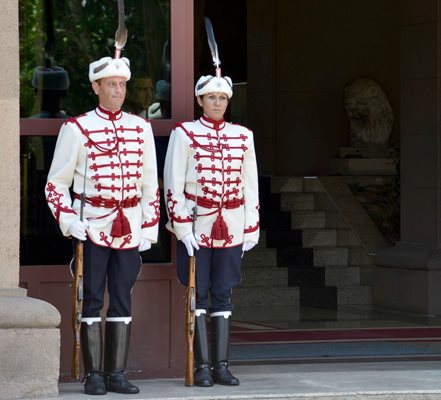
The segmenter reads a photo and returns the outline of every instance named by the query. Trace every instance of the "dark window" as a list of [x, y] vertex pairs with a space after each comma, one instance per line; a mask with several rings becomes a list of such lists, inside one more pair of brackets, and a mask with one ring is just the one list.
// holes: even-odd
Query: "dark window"
[[[97, 100], [92, 91], [88, 76], [88, 67], [91, 62], [114, 54], [114, 37], [117, 26], [117, 1], [104, 2], [96, 0], [20, 0], [20, 118], [33, 118], [37, 123], [27, 123], [21, 133], [21, 220], [20, 265], [66, 265], [71, 257], [71, 241], [63, 237], [46, 203], [44, 189], [56, 142], [59, 125], [44, 122], [78, 115], [96, 107]], [[129, 35], [122, 55], [130, 59], [132, 76], [128, 83], [127, 97], [122, 109], [152, 119], [171, 119], [170, 9], [172, 0], [126, 0], [125, 5], [125, 20]], [[144, 262], [171, 262], [171, 237], [165, 230], [166, 213], [161, 191], [161, 216], [159, 242], [142, 255]], [[168, 136], [155, 136], [160, 184]], [[161, 134], [164, 127], [158, 127]]]
[[[209, 17], [212, 23], [218, 47], [221, 64], [222, 75], [229, 76], [233, 83], [233, 96], [231, 103], [226, 112], [225, 118], [230, 121], [246, 125], [247, 89], [247, 2], [234, 0], [213, 1], [207, 0], [195, 0], [194, 5], [195, 20], [194, 25], [194, 42], [195, 54], [194, 71], [196, 80], [202, 75], [214, 75], [215, 71], [204, 25], [204, 17]], [[195, 117], [200, 117], [201, 109], [195, 101]]]
[[[114, 38], [117, 25], [117, 1], [81, 0], [20, 0], [20, 58], [21, 68], [20, 79], [21, 117], [58, 118], [77, 115], [96, 107], [96, 97], [93, 93], [88, 78], [88, 67], [91, 62], [106, 56], [114, 56]], [[170, 0], [126, 1], [125, 9], [128, 32], [128, 40], [122, 55], [131, 61], [132, 78], [128, 83], [128, 92], [124, 109], [133, 113], [154, 119], [171, 117], [170, 94], [171, 70], [170, 57]]]

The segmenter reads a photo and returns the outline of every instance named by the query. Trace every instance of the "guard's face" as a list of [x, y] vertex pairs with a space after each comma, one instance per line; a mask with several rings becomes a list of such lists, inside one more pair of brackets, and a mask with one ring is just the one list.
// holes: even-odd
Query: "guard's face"
[[115, 112], [121, 108], [124, 102], [126, 94], [126, 78], [122, 77], [107, 77], [99, 80], [99, 82], [93, 82], [92, 87], [95, 93], [99, 99], [99, 104], [106, 109], [112, 112]]
[[202, 107], [205, 115], [210, 119], [218, 121], [222, 119], [225, 113], [226, 109], [228, 105], [228, 97], [225, 93], [219, 92], [212, 92], [197, 97], [198, 104]]

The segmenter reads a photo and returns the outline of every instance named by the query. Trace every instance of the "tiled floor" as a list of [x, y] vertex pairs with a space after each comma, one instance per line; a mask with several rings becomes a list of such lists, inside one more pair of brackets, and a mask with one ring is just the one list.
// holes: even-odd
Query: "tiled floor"
[[[230, 387], [215, 385], [209, 388], [185, 387], [183, 378], [138, 381], [134, 382], [140, 387], [140, 393], [136, 395], [111, 394], [100, 396], [101, 400], [112, 399], [117, 400], [214, 400], [231, 399], [240, 400], [250, 399], [271, 400], [279, 399], [294, 400], [364, 400], [437, 400], [441, 399], [440, 360], [419, 362], [394, 362], [342, 363], [284, 364], [231, 366], [232, 371], [240, 380], [240, 386]], [[60, 384], [60, 395], [51, 400], [71, 400], [93, 398], [83, 394], [83, 385], [79, 383]]]
[[[275, 315], [274, 319], [256, 322], [251, 321], [243, 322], [233, 320], [233, 331], [242, 331], [258, 333], [264, 331], [274, 332], [279, 330], [324, 331], [330, 331], [329, 340], [311, 340], [308, 344], [307, 333], [301, 340], [295, 339], [280, 339], [280, 336], [273, 335], [274, 339], [267, 342], [260, 340], [253, 343], [253, 334], [247, 336], [246, 343], [233, 339], [230, 354], [231, 360], [240, 364], [244, 362], [266, 362], [270, 360], [291, 361], [308, 360], [394, 358], [399, 359], [405, 357], [413, 359], [432, 358], [441, 358], [441, 337], [433, 336], [425, 338], [425, 331], [421, 329], [421, 337], [396, 337], [392, 334], [388, 337], [370, 337], [355, 339], [350, 333], [354, 330], [360, 331], [371, 328], [386, 329], [406, 328], [441, 327], [441, 320], [434, 318], [430, 319], [416, 316], [405, 315], [374, 311], [364, 308], [351, 307], [341, 308], [338, 312], [318, 309], [305, 308], [296, 313], [292, 313], [293, 319], [284, 319], [277, 318], [278, 308], [274, 306], [271, 312], [266, 311], [268, 315]], [[332, 331], [338, 332], [338, 338], [332, 338]], [[348, 334], [345, 338], [344, 330], [348, 330]], [[283, 310], [284, 315], [290, 314]], [[413, 330], [418, 336], [418, 330]]]

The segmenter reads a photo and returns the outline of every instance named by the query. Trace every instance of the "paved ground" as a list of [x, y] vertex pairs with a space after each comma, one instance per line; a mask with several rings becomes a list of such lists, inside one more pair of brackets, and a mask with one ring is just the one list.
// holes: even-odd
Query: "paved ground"
[[211, 388], [186, 388], [182, 379], [145, 380], [136, 382], [141, 391], [139, 395], [127, 395], [109, 394], [105, 396], [85, 396], [82, 391], [82, 384], [76, 383], [60, 384], [60, 395], [52, 400], [80, 400], [90, 398], [96, 400], [128, 400], [179, 400], [188, 399], [203, 400], [212, 399], [216, 400], [225, 399], [303, 399], [326, 400], [337, 399], [353, 400], [368, 399], [383, 400], [396, 399], [423, 400], [441, 399], [441, 361], [401, 361], [396, 362], [331, 363], [234, 366], [230, 368], [241, 381], [240, 386], [233, 388], [216, 385]]

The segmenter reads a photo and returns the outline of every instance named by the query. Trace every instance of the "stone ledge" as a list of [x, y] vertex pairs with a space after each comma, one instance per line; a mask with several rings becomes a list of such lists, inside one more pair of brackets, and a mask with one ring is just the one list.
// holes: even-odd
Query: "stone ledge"
[[[60, 314], [54, 306], [44, 301], [30, 297], [8, 296], [0, 296], [0, 329], [25, 328], [55, 328], [60, 324], [61, 320]], [[0, 293], [3, 294], [3, 289]]]
[[[416, 316], [420, 318], [423, 316], [428, 318], [441, 315], [441, 294], [439, 290], [441, 283], [441, 271], [411, 269], [407, 268], [387, 267], [382, 266], [373, 268], [373, 291], [374, 307], [389, 312], [398, 312]], [[422, 288], [416, 292], [415, 287]]]
[[340, 158], [390, 158], [393, 154], [393, 148], [383, 148], [379, 146], [373, 146], [371, 147], [340, 147], [340, 153], [339, 151]]
[[382, 250], [375, 256], [374, 261], [376, 266], [383, 267], [397, 268], [415, 270], [441, 270], [441, 250], [430, 244], [407, 242], [402, 241], [397, 243], [394, 247], [387, 247]]
[[331, 159], [330, 174], [333, 175], [378, 175], [393, 176], [397, 174], [396, 167], [396, 160], [389, 158], [382, 159], [378, 158], [376, 159], [349, 158], [345, 159]]
[[27, 290], [22, 288], [1, 288], [0, 291], [0, 298], [3, 297], [22, 297], [26, 296], [27, 292]]

